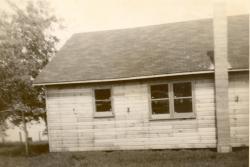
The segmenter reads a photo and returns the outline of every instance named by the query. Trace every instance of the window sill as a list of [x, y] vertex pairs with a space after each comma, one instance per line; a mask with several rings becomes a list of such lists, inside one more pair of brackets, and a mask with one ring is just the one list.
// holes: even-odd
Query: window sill
[[151, 117], [149, 120], [151, 121], [164, 120], [179, 120], [192, 119], [196, 119], [196, 116], [193, 114], [185, 115], [181, 115], [177, 114], [179, 115], [175, 115], [175, 117], [170, 117], [170, 115], [156, 115], [158, 116], [154, 115], [155, 116], [151, 115]]
[[94, 118], [110, 118], [114, 117], [114, 114], [111, 112], [95, 112], [94, 114]]

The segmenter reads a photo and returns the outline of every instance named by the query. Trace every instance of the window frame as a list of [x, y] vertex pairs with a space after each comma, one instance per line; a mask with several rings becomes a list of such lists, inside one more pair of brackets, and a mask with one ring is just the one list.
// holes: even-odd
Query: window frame
[[[150, 95], [149, 93], [150, 105], [150, 109], [151, 117], [153, 117], [155, 119], [161, 119], [159, 118], [163, 117], [167, 119], [170, 119], [171, 117], [171, 110], [170, 112], [171, 108], [171, 104], [170, 106], [171, 101], [170, 96], [170, 84], [168, 83], [153, 83], [155, 84], [151, 84], [149, 85], [149, 89]], [[152, 109], [152, 101], [157, 101], [157, 98], [156, 100], [152, 100], [151, 91], [151, 86], [158, 85], [162, 85], [165, 84], [168, 86], [168, 98], [163, 98], [166, 99], [167, 99], [169, 104], [169, 114], [165, 113], [167, 114], [153, 114]], [[163, 99], [162, 97], [161, 99]]]
[[[148, 90], [149, 106], [150, 116], [150, 120], [169, 119], [189, 119], [196, 118], [195, 98], [195, 81], [191, 80], [184, 80], [182, 81], [162, 81], [148, 84]], [[191, 83], [191, 89], [192, 107], [192, 112], [188, 113], [179, 113], [175, 112], [174, 107], [174, 100], [175, 100], [174, 96], [174, 92], [173, 85], [176, 83]], [[169, 114], [153, 114], [152, 109], [152, 105], [151, 90], [151, 86], [154, 85], [160, 85], [162, 84], [168, 84], [168, 88], [169, 88], [168, 92], [169, 100]]]
[[[113, 91], [112, 87], [95, 87], [97, 88], [92, 88], [92, 96], [93, 102], [94, 118], [101, 118], [114, 117], [114, 112], [113, 112], [114, 110], [113, 105], [114, 107], [113, 100]], [[102, 90], [104, 89], [109, 89], [110, 91], [110, 97], [111, 107], [111, 111], [107, 111], [97, 112], [96, 109], [96, 105], [95, 90]], [[100, 99], [99, 101], [101, 101]], [[104, 99], [103, 101], [105, 101]]]

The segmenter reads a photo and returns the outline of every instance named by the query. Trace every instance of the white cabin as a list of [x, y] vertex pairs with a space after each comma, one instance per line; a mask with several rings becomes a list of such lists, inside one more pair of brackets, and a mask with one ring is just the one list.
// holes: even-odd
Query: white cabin
[[[213, 31], [214, 27], [220, 25], [220, 20], [215, 21], [208, 19], [159, 25], [120, 30], [115, 30], [74, 34], [35, 80], [34, 85], [46, 87], [47, 93], [46, 101], [50, 152], [69, 151], [112, 150], [161, 149], [204, 148], [217, 148], [221, 152], [228, 152], [233, 147], [248, 146], [249, 130], [249, 42], [249, 16], [242, 15], [228, 17], [226, 26], [227, 32], [220, 27]], [[225, 38], [219, 39], [215, 31], [226, 34]], [[218, 55], [226, 55], [222, 60]], [[222, 45], [214, 48], [214, 44]]]

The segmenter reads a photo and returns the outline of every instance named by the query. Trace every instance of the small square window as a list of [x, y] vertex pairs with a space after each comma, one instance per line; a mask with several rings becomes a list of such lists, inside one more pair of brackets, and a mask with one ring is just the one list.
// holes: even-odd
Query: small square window
[[152, 85], [151, 88], [151, 98], [153, 99], [168, 98], [168, 85], [166, 84], [163, 84], [159, 85]]
[[174, 108], [176, 113], [191, 113], [192, 111], [192, 99], [190, 98], [186, 99], [175, 99], [174, 102]]
[[111, 99], [111, 90], [109, 89], [96, 89], [95, 92], [95, 100], [96, 112], [108, 112], [112, 110]]
[[174, 95], [176, 97], [188, 97], [192, 96], [191, 85], [191, 83], [189, 82], [185, 82], [187, 83], [174, 83], [173, 86], [174, 91], [173, 89]]
[[111, 111], [111, 102], [109, 101], [96, 101], [96, 111], [98, 112], [102, 112]]
[[111, 96], [111, 92], [110, 89], [96, 89], [95, 92], [95, 99], [98, 100], [109, 100]]
[[156, 101], [152, 101], [152, 108], [153, 114], [169, 114], [169, 101], [167, 100], [154, 100]]

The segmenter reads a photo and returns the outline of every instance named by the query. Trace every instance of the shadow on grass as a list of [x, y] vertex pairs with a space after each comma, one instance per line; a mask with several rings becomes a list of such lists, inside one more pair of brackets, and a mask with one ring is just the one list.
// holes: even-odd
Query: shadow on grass
[[[7, 143], [3, 144], [0, 144], [0, 156], [25, 156], [25, 145], [22, 143]], [[49, 146], [47, 142], [40, 142], [38, 143], [30, 143], [29, 146], [30, 156], [33, 156], [42, 154], [49, 153]]]

